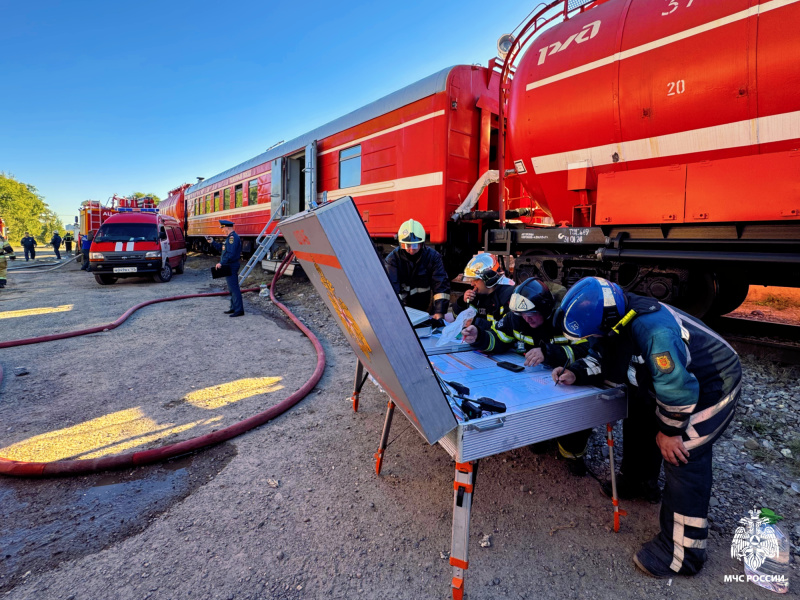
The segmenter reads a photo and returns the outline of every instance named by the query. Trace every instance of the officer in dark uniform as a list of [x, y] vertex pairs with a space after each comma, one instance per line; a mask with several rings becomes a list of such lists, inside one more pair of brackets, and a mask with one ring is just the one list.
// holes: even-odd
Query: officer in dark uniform
[[60, 236], [57, 231], [54, 231], [50, 242], [53, 248], [57, 260], [61, 260], [61, 256], [59, 250], [62, 242], [62, 238]]
[[72, 245], [74, 238], [71, 231], [67, 231], [63, 237], [63, 241], [65, 246], [65, 250], [68, 255], [72, 252]]
[[489, 329], [506, 314], [511, 296], [514, 292], [514, 286], [502, 283], [504, 278], [499, 272], [499, 266], [495, 257], [487, 253], [481, 253], [470, 260], [463, 273], [463, 280], [471, 284], [472, 288], [464, 293], [453, 306], [453, 313], [457, 315], [469, 307], [475, 309], [477, 314], [472, 324], [482, 329]]
[[389, 279], [396, 293], [405, 306], [431, 313], [434, 319], [441, 319], [447, 311], [449, 305], [450, 285], [440, 253], [424, 245], [426, 234], [422, 225], [412, 219], [403, 223], [398, 230], [398, 239], [401, 244], [386, 257], [385, 264]]
[[35, 238], [31, 236], [27, 231], [24, 236], [21, 240], [21, 244], [24, 249], [25, 260], [28, 261], [30, 256], [30, 259], [35, 260], [36, 253], [35, 248], [37, 245]]
[[[520, 345], [525, 352], [525, 366], [534, 366], [545, 363], [552, 367], [563, 367], [588, 353], [588, 344], [579, 342], [572, 344], [553, 327], [552, 318], [556, 308], [567, 289], [553, 282], [544, 283], [531, 277], [516, 287], [509, 303], [509, 312], [489, 329], [483, 330], [474, 326], [466, 327], [463, 333], [463, 340], [478, 350], [489, 353], [506, 352]], [[570, 473], [576, 476], [583, 476], [587, 472], [584, 457], [592, 430], [587, 429], [557, 438], [559, 455], [565, 460]]]
[[732, 420], [741, 389], [741, 367], [738, 356], [726, 341], [700, 321], [670, 306], [649, 298], [623, 292], [618, 285], [596, 277], [581, 279], [566, 295], [553, 321], [566, 335], [577, 338], [596, 337], [587, 356], [555, 376], [564, 384], [610, 381], [629, 384], [629, 414], [623, 425], [624, 449], [619, 496], [648, 496], [657, 481], [663, 457], [665, 480], [660, 515], [660, 533], [632, 557], [637, 567], [655, 578], [697, 574], [705, 562], [708, 531], [708, 510], [712, 481], [712, 445]]
[[[230, 294], [230, 309], [223, 312], [231, 317], [244, 316], [243, 304], [241, 292], [238, 279], [238, 275], [242, 250], [242, 244], [239, 236], [234, 230], [234, 223], [228, 220], [219, 220], [220, 225], [226, 237], [220, 260], [215, 267], [218, 269], [223, 265], [229, 266], [231, 274], [226, 277], [226, 281]], [[220, 243], [214, 243], [215, 247], [220, 247]]]

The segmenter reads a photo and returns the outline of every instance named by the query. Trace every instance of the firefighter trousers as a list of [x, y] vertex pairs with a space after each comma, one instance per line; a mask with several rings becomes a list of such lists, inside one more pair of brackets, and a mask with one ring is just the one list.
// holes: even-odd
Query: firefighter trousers
[[691, 450], [688, 463], [677, 466], [664, 462], [665, 483], [660, 514], [660, 532], [654, 539], [646, 543], [636, 556], [651, 573], [664, 575], [671, 572], [683, 575], [694, 575], [701, 569], [706, 558], [706, 547], [708, 535], [708, 510], [712, 484], [712, 447], [709, 443]]

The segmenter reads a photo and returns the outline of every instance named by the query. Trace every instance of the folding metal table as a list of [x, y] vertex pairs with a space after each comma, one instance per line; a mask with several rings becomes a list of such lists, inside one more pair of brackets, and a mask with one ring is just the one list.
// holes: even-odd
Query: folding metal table
[[[625, 387], [607, 389], [554, 385], [548, 368], [531, 366], [518, 374], [498, 367], [495, 358], [522, 364], [522, 357], [513, 353], [491, 358], [459, 345], [450, 345], [442, 354], [434, 339], [419, 340], [408, 314], [397, 299], [352, 198], [346, 197], [293, 216], [281, 222], [281, 232], [344, 333], [358, 359], [354, 388], [353, 407], [358, 410], [358, 395], [368, 372], [390, 397], [376, 461], [378, 475], [396, 406], [430, 444], [439, 443], [455, 460], [453, 519], [450, 563], [454, 571], [451, 583], [453, 598], [463, 598], [465, 572], [468, 567], [468, 540], [471, 508], [478, 460], [489, 456], [599, 425], [607, 425], [613, 481], [613, 443], [610, 424], [628, 415]], [[449, 383], [467, 386], [469, 398], [489, 397], [506, 405], [504, 413], [483, 413], [470, 419], [464, 416], [462, 397]], [[619, 508], [614, 484], [614, 529], [619, 528]]]

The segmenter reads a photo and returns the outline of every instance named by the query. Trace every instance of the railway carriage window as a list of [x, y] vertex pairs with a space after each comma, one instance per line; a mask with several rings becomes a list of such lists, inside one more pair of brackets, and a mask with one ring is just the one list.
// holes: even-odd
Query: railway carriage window
[[361, 146], [359, 145], [340, 151], [339, 159], [339, 188], [347, 188], [357, 186], [361, 184]]
[[231, 199], [230, 188], [226, 188], [225, 187], [223, 197], [224, 195], [224, 202], [223, 206], [224, 210], [227, 210], [231, 208]]
[[211, 202], [210, 195], [206, 195], [205, 198], [205, 208], [204, 213], [207, 213], [206, 214], [211, 212]]
[[234, 196], [235, 204], [235, 208], [240, 208], [243, 204], [243, 187], [241, 183], [235, 186]]
[[214, 199], [213, 206], [213, 210], [216, 211], [220, 211], [221, 209], [221, 205], [220, 196], [219, 192], [214, 192], [213, 201]]
[[249, 205], [253, 205], [257, 204], [258, 191], [257, 188], [257, 181], [258, 180], [254, 179], [249, 181], [248, 194], [248, 201]]

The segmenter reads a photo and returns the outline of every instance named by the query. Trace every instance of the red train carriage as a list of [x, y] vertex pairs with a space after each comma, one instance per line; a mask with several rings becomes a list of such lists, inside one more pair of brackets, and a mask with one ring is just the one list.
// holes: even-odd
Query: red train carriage
[[[553, 2], [533, 16], [512, 46], [503, 71], [502, 114], [507, 115], [507, 164], [538, 204], [565, 228], [505, 228], [490, 232], [487, 248], [499, 253], [513, 252], [519, 272], [571, 283], [582, 276], [595, 273], [616, 280], [626, 288], [686, 307], [696, 314], [725, 313], [742, 303], [749, 284], [800, 285], [800, 61], [800, 2], [796, 0], [730, 0], [714, 2], [691, 0], [602, 0], [594, 2]], [[528, 46], [515, 70], [511, 66]]]
[[[468, 194], [480, 174], [497, 166], [494, 147], [496, 143], [499, 73], [480, 66], [456, 66], [439, 72], [215, 176], [202, 181], [185, 190], [187, 237], [196, 249], [203, 249], [206, 235], [219, 235], [218, 218], [232, 219], [248, 251], [274, 211], [285, 201], [284, 216], [303, 210], [314, 200], [333, 199], [347, 195], [353, 196], [371, 235], [378, 240], [392, 241], [400, 224], [411, 216], [424, 224], [433, 244], [447, 244], [450, 255], [454, 248], [479, 247], [482, 232], [479, 223], [456, 227], [449, 217]], [[484, 192], [476, 208], [485, 210], [498, 204], [496, 189]], [[176, 206], [182, 188], [177, 188], [166, 202], [169, 207]], [[162, 211], [171, 210], [162, 202]]]

